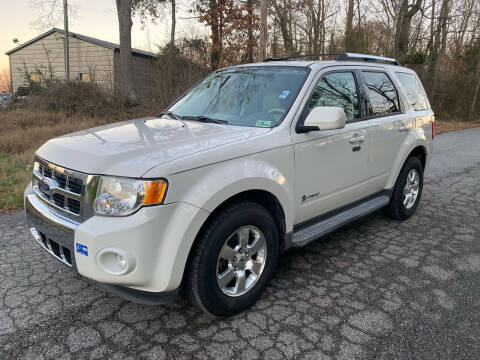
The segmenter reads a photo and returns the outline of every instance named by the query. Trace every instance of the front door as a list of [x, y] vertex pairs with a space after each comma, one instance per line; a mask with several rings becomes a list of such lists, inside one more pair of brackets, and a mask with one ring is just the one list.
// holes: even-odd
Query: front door
[[344, 129], [321, 131], [311, 131], [307, 133], [301, 133], [293, 132], [295, 156], [295, 170], [296, 174], [295, 193], [296, 210], [295, 225], [367, 196], [371, 193], [369, 186], [369, 174], [367, 169], [369, 140], [367, 133], [368, 121], [360, 121], [361, 117], [359, 109], [359, 94], [355, 71], [342, 69], [325, 72], [316, 81], [298, 123], [302, 124], [312, 108], [319, 106], [338, 106], [344, 108], [347, 118], [347, 123]]

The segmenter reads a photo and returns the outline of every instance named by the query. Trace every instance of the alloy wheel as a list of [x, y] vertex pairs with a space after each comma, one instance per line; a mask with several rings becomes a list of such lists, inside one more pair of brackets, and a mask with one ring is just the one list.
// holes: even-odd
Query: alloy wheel
[[217, 283], [220, 289], [225, 295], [233, 297], [241, 296], [251, 290], [258, 280], [259, 280], [264, 269], [267, 257], [267, 242], [261, 230], [254, 226], [249, 225], [238, 229], [228, 237], [223, 246], [218, 257], [216, 273]]

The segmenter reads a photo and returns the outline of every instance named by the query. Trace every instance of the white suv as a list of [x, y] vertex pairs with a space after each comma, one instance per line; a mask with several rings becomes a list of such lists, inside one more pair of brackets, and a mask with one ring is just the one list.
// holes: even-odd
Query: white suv
[[33, 236], [49, 253], [81, 274], [102, 284], [112, 292], [137, 302], [159, 304], [173, 300], [182, 285], [193, 301], [205, 311], [216, 316], [228, 316], [248, 308], [260, 297], [274, 274], [279, 254], [289, 248], [303, 246], [352, 220], [381, 208], [394, 219], [405, 220], [415, 212], [421, 197], [424, 171], [429, 162], [434, 134], [434, 117], [423, 88], [415, 72], [400, 65], [393, 59], [355, 54], [343, 54], [334, 61], [294, 61], [290, 59], [271, 59], [267, 62], [232, 67], [215, 72], [196, 85], [160, 115], [90, 129], [50, 140], [36, 152], [32, 182], [25, 191], [25, 206], [28, 225]]

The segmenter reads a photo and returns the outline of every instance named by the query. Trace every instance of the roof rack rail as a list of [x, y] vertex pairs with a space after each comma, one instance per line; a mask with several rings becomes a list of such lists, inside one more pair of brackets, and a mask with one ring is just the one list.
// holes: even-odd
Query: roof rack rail
[[341, 61], [342, 60], [353, 60], [371, 62], [376, 62], [381, 61], [389, 63], [394, 63], [392, 64], [399, 66], [403, 66], [396, 59], [392, 58], [378, 56], [361, 54], [355, 53], [343, 53], [343, 54], [338, 55], [337, 60]]
[[308, 58], [312, 58], [333, 57], [337, 57], [341, 55], [342, 54], [332, 53], [328, 53], [326, 54], [312, 54], [300, 55], [285, 57], [275, 58], [277, 57], [271, 57], [264, 60], [264, 62], [279, 61], [286, 61], [298, 59]]
[[398, 66], [403, 66], [396, 59], [385, 57], [370, 55], [361, 54], [355, 53], [343, 53], [339, 54], [314, 54], [300, 55], [287, 57], [277, 58], [272, 57], [264, 60], [265, 62], [282, 61], [287, 61], [299, 59], [310, 58], [316, 58], [333, 57], [339, 61], [354, 61], [377, 62], [382, 62], [391, 63]]

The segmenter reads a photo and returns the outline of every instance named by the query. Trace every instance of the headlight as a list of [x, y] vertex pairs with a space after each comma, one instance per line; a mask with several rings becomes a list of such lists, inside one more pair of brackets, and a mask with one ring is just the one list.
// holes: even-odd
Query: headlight
[[165, 196], [167, 186], [167, 182], [164, 180], [146, 181], [126, 178], [102, 177], [93, 206], [96, 214], [110, 216], [124, 216], [132, 214], [144, 205], [153, 205], [162, 203]]

